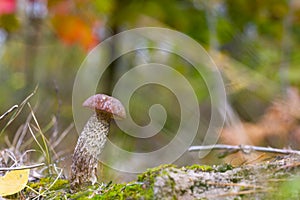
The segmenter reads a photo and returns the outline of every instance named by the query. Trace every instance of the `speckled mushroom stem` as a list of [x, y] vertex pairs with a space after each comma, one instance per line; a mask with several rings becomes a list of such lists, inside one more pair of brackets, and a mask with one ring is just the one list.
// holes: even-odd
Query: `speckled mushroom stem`
[[72, 160], [71, 173], [71, 190], [75, 191], [82, 186], [86, 185], [93, 184], [97, 181], [97, 169], [98, 159], [107, 140], [107, 136], [109, 132], [110, 121], [111, 119], [111, 114], [99, 111], [91, 117], [90, 117], [83, 129], [77, 142], [74, 152]]

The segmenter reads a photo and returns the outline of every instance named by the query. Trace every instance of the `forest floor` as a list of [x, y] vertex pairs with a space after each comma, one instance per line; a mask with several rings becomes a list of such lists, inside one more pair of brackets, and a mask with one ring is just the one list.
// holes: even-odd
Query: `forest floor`
[[248, 164], [235, 167], [227, 164], [211, 166], [203, 165], [195, 165], [182, 167], [178, 167], [174, 165], [164, 165], [150, 169], [143, 173], [137, 176], [136, 180], [128, 183], [116, 184], [111, 182], [107, 184], [100, 183], [81, 189], [79, 192], [71, 194], [69, 187], [69, 181], [65, 179], [55, 178], [42, 178], [33, 182], [27, 183], [27, 187], [17, 194], [5, 197], [9, 199], [146, 199], [180, 199], [184, 200], [193, 199], [288, 199], [300, 199], [300, 156], [296, 155], [288, 155], [286, 156], [277, 156], [267, 161], [254, 164]]

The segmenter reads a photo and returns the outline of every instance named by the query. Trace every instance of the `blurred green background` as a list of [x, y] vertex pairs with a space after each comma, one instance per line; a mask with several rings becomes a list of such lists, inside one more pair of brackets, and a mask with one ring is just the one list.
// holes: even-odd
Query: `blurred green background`
[[[38, 86], [37, 92], [31, 100], [41, 127], [45, 127], [45, 134], [49, 139], [55, 134], [61, 134], [67, 129], [68, 133], [56, 148], [60, 156], [68, 160], [74, 148], [78, 134], [74, 128], [66, 129], [73, 123], [72, 110], [72, 94], [73, 82], [80, 65], [91, 49], [105, 39], [122, 31], [138, 27], [152, 26], [170, 28], [186, 34], [201, 44], [210, 54], [218, 66], [223, 76], [228, 96], [232, 107], [244, 121], [255, 122], [265, 109], [275, 97], [285, 92], [290, 85], [300, 88], [300, 0], [162, 0], [142, 1], [130, 0], [0, 0], [0, 113], [5, 113], [13, 104], [18, 104]], [[149, 121], [147, 113], [150, 106], [155, 103], [161, 103], [168, 111], [168, 120], [164, 128], [164, 132], [148, 141], [140, 141], [124, 134], [113, 124], [112, 130], [116, 132], [110, 138], [125, 149], [143, 151], [159, 148], [171, 140], [180, 120], [177, 110], [178, 104], [171, 92], [156, 85], [140, 88], [132, 99], [130, 112], [138, 124], [145, 125]], [[200, 106], [204, 111], [204, 119], [195, 144], [201, 144], [201, 132], [208, 126], [209, 112], [209, 97], [200, 75], [186, 63], [172, 56], [168, 58], [174, 67], [188, 79], [194, 87], [200, 102]], [[106, 73], [104, 79], [99, 86], [99, 92], [111, 94], [112, 88], [123, 69], [121, 61], [115, 61]], [[6, 147], [5, 137], [12, 139], [19, 128], [23, 124], [31, 111], [26, 106], [23, 111], [5, 131], [0, 137], [0, 147]], [[147, 91], [160, 92], [162, 98], [156, 99], [151, 97]], [[180, 163], [196, 162], [197, 158], [189, 157]], [[0, 126], [4, 127], [8, 119], [0, 121]], [[173, 105], [177, 105], [175, 109], [171, 109]], [[65, 162], [62, 166], [68, 166]]]

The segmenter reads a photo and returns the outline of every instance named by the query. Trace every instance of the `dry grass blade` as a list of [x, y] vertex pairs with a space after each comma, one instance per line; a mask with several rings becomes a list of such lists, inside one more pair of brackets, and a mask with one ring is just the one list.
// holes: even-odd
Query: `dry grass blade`
[[[50, 153], [48, 147], [48, 146], [45, 135], [43, 134], [42, 129], [41, 129], [36, 117], [31, 106], [29, 102], [27, 102], [27, 104], [29, 107], [31, 111], [31, 114], [36, 125], [38, 129], [38, 131], [41, 137], [42, 137], [42, 141], [43, 143], [44, 149], [42, 148], [44, 150], [42, 150], [45, 156], [47, 165], [50, 166], [51, 160]], [[35, 139], [37, 142], [36, 138]], [[41, 145], [39, 146], [41, 147]]]
[[[31, 144], [34, 140], [33, 138], [30, 138], [22, 144], [22, 148], [20, 149], [23, 149]], [[52, 120], [50, 123], [45, 126], [47, 127], [43, 129], [42, 132], [43, 134], [46, 130], [47, 131], [52, 127], [53, 123]], [[30, 119], [32, 118], [32, 115], [29, 115]], [[38, 135], [38, 136], [35, 137], [38, 138], [42, 135]], [[26, 121], [26, 124], [30, 123], [28, 122], [30, 121]], [[37, 130], [39, 129], [37, 128], [39, 127], [35, 126]], [[34, 110], [35, 112], [35, 109]]]
[[71, 123], [61, 134], [59, 138], [51, 145], [53, 147], [51, 148], [55, 148], [64, 138], [70, 131], [74, 126], [74, 123]]
[[57, 122], [58, 124], [56, 117], [54, 116], [52, 116], [52, 118], [50, 122], [43, 128], [43, 132], [46, 132], [52, 129], [53, 130], [50, 138], [49, 139], [49, 143], [52, 143], [54, 138], [56, 138], [57, 134], [58, 136], [58, 131], [56, 127], [57, 127]]
[[20, 157], [21, 164], [22, 163], [26, 163], [22, 161], [25, 159], [23, 158], [26, 157], [27, 154], [32, 152], [36, 152], [36, 150], [34, 149], [31, 149], [27, 150], [23, 153], [22, 154]]
[[55, 179], [48, 188], [37, 196], [38, 197], [33, 198], [33, 200], [38, 199], [39, 199], [40, 196], [44, 196], [46, 192], [50, 190], [58, 180], [61, 176], [63, 171], [63, 169], [61, 169], [59, 173]]
[[29, 187], [28, 185], [24, 186], [29, 189], [36, 194], [40, 196], [42, 196], [41, 193], [40, 193], [32, 188], [33, 187]]
[[18, 164], [18, 160], [17, 160], [16, 156], [13, 151], [9, 149], [5, 149], [4, 152], [6, 152], [6, 154], [9, 158], [11, 160], [14, 162], [13, 166]]
[[57, 137], [59, 131], [58, 130], [58, 123], [57, 118], [56, 116], [52, 116], [51, 124], [51, 128], [53, 128], [53, 131], [51, 136], [49, 140], [50, 143], [52, 144], [55, 140]]
[[6, 116], [17, 108], [18, 108], [18, 105], [15, 105], [13, 106], [3, 114], [0, 116], [0, 120], [4, 119]]
[[32, 136], [37, 144], [41, 150], [44, 156], [46, 156], [46, 153], [42, 146], [37, 139], [34, 133], [33, 132], [33, 131], [28, 123], [28, 128]]
[[29, 100], [36, 92], [38, 88], [38, 86], [36, 86], [36, 87], [32, 93], [25, 98], [17, 108], [15, 108], [16, 110], [11, 117], [7, 123], [1, 131], [0, 134], [0, 137], [6, 129], [16, 118], [21, 112], [24, 107]]
[[4, 140], [7, 147], [11, 147], [12, 145], [7, 135], [5, 135]]
[[20, 126], [17, 130], [15, 134], [11, 145], [10, 146], [16, 147], [17, 142], [19, 137], [20, 137], [20, 133], [21, 135], [23, 128], [24, 130], [24, 125], [20, 125]]

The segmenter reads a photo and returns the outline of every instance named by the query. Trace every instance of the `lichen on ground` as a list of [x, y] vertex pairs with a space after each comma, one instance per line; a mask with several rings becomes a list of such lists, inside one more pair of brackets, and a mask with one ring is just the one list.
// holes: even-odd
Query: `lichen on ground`
[[[198, 166], [177, 168], [171, 167], [163, 169], [156, 177], [154, 183], [154, 195], [156, 199], [239, 199], [287, 199], [286, 197], [297, 199], [300, 199], [300, 190], [290, 190], [284, 185], [294, 183], [300, 183], [299, 174], [299, 166], [300, 160], [299, 156], [287, 156], [279, 158], [274, 158], [273, 160], [251, 165], [245, 165], [233, 168], [231, 165], [224, 165], [212, 166], [209, 170], [197, 169]], [[300, 185], [297, 186], [293, 185], [294, 189], [299, 189]], [[281, 191], [281, 193], [274, 192], [276, 191]], [[287, 190], [282, 189], [284, 186]]]

